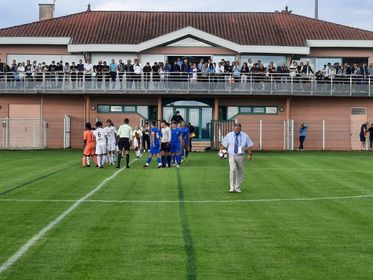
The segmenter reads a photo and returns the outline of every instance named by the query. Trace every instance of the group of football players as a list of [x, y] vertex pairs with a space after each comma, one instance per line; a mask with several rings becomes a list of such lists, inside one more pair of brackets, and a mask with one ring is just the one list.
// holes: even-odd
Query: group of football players
[[126, 158], [126, 168], [130, 168], [129, 153], [132, 146], [135, 151], [137, 159], [141, 157], [141, 151], [148, 151], [149, 155], [143, 168], [149, 168], [151, 162], [154, 155], [157, 159], [157, 168], [165, 168], [173, 166], [179, 168], [184, 159], [188, 157], [189, 151], [190, 131], [184, 122], [179, 122], [172, 121], [170, 124], [164, 120], [160, 122], [160, 130], [157, 122], [151, 122], [150, 127], [146, 124], [146, 129], [137, 127], [134, 130], [129, 124], [129, 120], [125, 119], [123, 124], [117, 130], [110, 119], [106, 121], [106, 126], [99, 120], [93, 128], [91, 123], [86, 123], [85, 130], [83, 135], [84, 143], [84, 151], [82, 161], [82, 167], [90, 167], [91, 157], [93, 157], [96, 167], [102, 168], [106, 165], [116, 165], [116, 168], [120, 168], [121, 159], [125, 152]]

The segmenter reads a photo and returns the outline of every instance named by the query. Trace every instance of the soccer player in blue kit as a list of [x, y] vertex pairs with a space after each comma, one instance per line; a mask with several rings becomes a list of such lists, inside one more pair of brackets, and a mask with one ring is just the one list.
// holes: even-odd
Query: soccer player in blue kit
[[157, 156], [158, 168], [162, 168], [161, 155], [160, 157], [161, 147], [161, 140], [162, 134], [159, 130], [156, 125], [156, 122], [152, 122], [151, 125], [150, 145], [150, 151], [149, 156], [144, 167], [144, 168], [148, 168], [151, 161], [154, 155], [156, 155]]
[[182, 133], [181, 129], [177, 127], [177, 123], [176, 122], [172, 122], [171, 127], [171, 132], [170, 151], [171, 155], [174, 162], [177, 168], [181, 167], [180, 166], [180, 150], [182, 146]]
[[189, 149], [188, 151], [189, 145], [189, 133], [190, 135], [189, 129], [185, 124], [184, 122], [181, 123], [182, 137], [183, 142], [182, 144], [183, 146], [181, 147], [182, 157], [186, 156], [185, 157], [186, 160], [188, 157]]

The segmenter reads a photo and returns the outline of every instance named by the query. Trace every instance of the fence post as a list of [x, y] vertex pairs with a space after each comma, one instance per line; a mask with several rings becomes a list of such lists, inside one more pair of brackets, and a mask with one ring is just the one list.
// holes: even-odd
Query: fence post
[[253, 93], [253, 77], [251, 73], [250, 75], [250, 92], [251, 96]]
[[6, 121], [5, 134], [5, 148], [9, 148], [9, 125], [10, 121], [9, 123], [9, 119], [10, 118], [6, 117]]
[[326, 145], [326, 135], [325, 124], [325, 120], [323, 120], [322, 123], [322, 150], [325, 151]]
[[353, 89], [352, 86], [352, 75], [350, 75], [350, 96], [352, 96]]
[[286, 137], [287, 133], [286, 132], [287, 130], [286, 121], [283, 121], [283, 150], [286, 150], [287, 146], [286, 141]]
[[273, 93], [273, 76], [274, 75], [270, 74], [270, 86], [271, 84], [270, 92], [271, 96]]
[[262, 150], [263, 150], [263, 124], [261, 119], [259, 122], [260, 136], [259, 149]]
[[295, 150], [294, 149], [294, 120], [290, 120], [291, 126], [291, 151]]
[[371, 76], [368, 76], [368, 95], [370, 98], [371, 94]]

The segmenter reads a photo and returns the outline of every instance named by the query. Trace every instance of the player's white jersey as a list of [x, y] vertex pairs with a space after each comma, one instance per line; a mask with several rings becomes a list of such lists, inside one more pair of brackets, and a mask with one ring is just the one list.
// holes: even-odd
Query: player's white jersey
[[94, 130], [94, 134], [96, 141], [96, 143], [106, 143], [106, 139], [107, 135], [106, 129], [100, 128], [96, 128], [95, 132]]
[[161, 143], [166, 143], [170, 142], [171, 138], [171, 131], [169, 127], [166, 127], [161, 129], [162, 135]]
[[105, 128], [106, 130], [108, 141], [109, 144], [113, 144], [113, 142], [115, 146], [116, 139], [115, 137], [117, 132], [116, 128], [114, 126], [110, 126]]

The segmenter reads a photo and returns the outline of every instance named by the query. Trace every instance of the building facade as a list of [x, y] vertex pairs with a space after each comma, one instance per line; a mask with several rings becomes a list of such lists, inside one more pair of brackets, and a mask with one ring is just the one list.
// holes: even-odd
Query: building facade
[[[35, 129], [31, 135], [27, 134], [29, 124], [12, 124], [12, 120], [21, 119], [40, 120], [42, 133], [37, 132], [36, 146], [42, 142], [48, 147], [55, 148], [66, 146], [77, 148], [82, 147], [82, 134], [84, 122], [111, 119], [118, 125], [128, 116], [132, 125], [139, 125], [145, 120], [169, 120], [176, 111], [180, 111], [184, 119], [196, 127], [197, 139], [204, 142], [206, 146], [217, 142], [229, 127], [222, 128], [226, 123], [237, 121], [242, 123], [245, 131], [252, 135], [257, 149], [279, 150], [284, 149], [295, 149], [299, 123], [305, 122], [310, 126], [307, 142], [308, 149], [350, 150], [359, 148], [359, 132], [361, 124], [373, 118], [373, 102], [371, 98], [371, 81], [369, 65], [373, 63], [373, 32], [358, 29], [292, 14], [288, 11], [269, 13], [120, 12], [89, 11], [57, 18], [51, 18], [24, 25], [0, 29], [0, 60], [11, 68], [0, 73], [0, 117], [3, 121], [2, 146], [22, 147], [23, 143], [16, 142], [24, 136], [35, 138]], [[98, 65], [99, 61], [118, 64], [122, 60], [124, 66], [130, 59], [132, 66], [137, 58], [141, 66], [141, 72], [116, 71], [114, 80], [109, 71], [101, 73], [96, 66], [76, 73], [61, 71], [42, 71], [35, 73], [13, 73], [11, 65], [29, 61], [37, 64], [45, 62], [48, 67], [52, 61], [73, 64]], [[227, 62], [243, 65], [247, 63], [251, 67], [263, 65], [265, 70], [250, 71], [246, 73], [232, 69], [218, 73], [216, 67]], [[188, 62], [189, 71], [168, 71], [167, 65], [179, 64], [181, 69], [184, 60]], [[200, 60], [214, 65], [214, 72], [199, 71]], [[147, 63], [152, 67], [154, 63], [163, 64], [163, 70], [143, 72]], [[309, 66], [313, 73], [299, 67], [296, 74], [291, 68], [294, 62]], [[342, 72], [338, 74], [343, 65], [350, 67], [350, 73]], [[286, 72], [279, 71], [282, 64], [288, 68]]]

